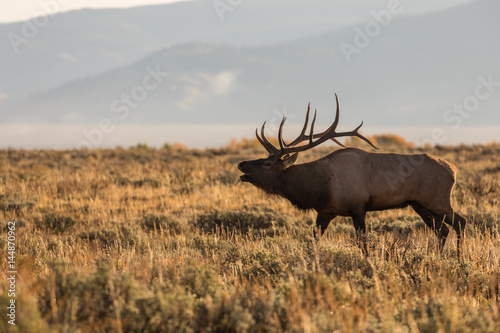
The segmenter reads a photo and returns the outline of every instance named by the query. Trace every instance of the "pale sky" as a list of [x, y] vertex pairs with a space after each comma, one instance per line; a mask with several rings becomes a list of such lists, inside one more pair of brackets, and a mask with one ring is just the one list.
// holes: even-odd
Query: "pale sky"
[[[24, 21], [47, 13], [51, 14], [84, 8], [108, 8], [113, 7], [120, 8], [156, 4], [163, 4], [189, 0], [84, 0], [19, 0], [15, 1], [9, 0], [0, 0], [0, 23]], [[448, 7], [456, 6], [474, 0], [400, 0], [401, 5], [412, 2], [412, 6], [405, 11], [405, 14], [416, 14], [431, 11], [444, 9]], [[375, 8], [387, 5], [390, 0], [336, 0], [339, 2], [344, 2], [347, 4], [360, 4]], [[211, 2], [214, 0], [205, 0]], [[333, 0], [324, 0], [328, 2]]]
[[181, 0], [84, 0], [20, 0], [16, 1], [6, 0], [0, 0], [0, 23], [14, 22], [27, 20], [34, 17], [42, 15], [47, 12], [51, 14], [84, 8], [107, 8], [116, 7], [120, 8], [156, 4], [163, 4], [177, 2]]

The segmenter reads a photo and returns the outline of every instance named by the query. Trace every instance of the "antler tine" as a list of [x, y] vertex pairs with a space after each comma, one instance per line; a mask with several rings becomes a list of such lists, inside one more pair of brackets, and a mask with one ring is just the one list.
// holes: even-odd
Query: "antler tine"
[[372, 146], [373, 148], [378, 149], [371, 141], [359, 133], [358, 131], [361, 127], [363, 124], [363, 120], [361, 123], [353, 132], [355, 132], [355, 134], [353, 134], [366, 142]]
[[263, 147], [270, 153], [272, 152], [268, 149], [268, 148], [264, 141], [261, 138], [258, 133], [258, 130], [257, 127], [255, 133], [258, 140]]
[[258, 128], [256, 128], [255, 133], [256, 137], [262, 146], [264, 146], [264, 149], [265, 147], [267, 151], [267, 149], [265, 144], [264, 142], [261, 138], [258, 133]]
[[279, 154], [280, 150], [275, 147], [269, 142], [265, 136], [265, 127], [266, 123], [265, 121], [263, 125], [261, 128], [261, 133], [262, 139], [258, 134], [258, 129], [256, 129], [256, 134], [257, 138], [259, 141], [264, 147], [268, 152], [270, 154]]
[[262, 138], [265, 142], [269, 149], [270, 150], [268, 150], [270, 154], [279, 154], [280, 150], [275, 147], [274, 146], [274, 145], [269, 142], [265, 136], [265, 127], [266, 123], [265, 121], [261, 129], [261, 134]]
[[286, 147], [286, 144], [284, 142], [282, 133], [284, 124], [286, 120], [286, 117], [283, 116], [283, 118], [280, 124], [278, 134], [278, 139], [280, 147], [280, 151], [282, 151], [284, 148], [284, 144]]
[[269, 148], [270, 152], [273, 151], [274, 151], [274, 146], [269, 142], [265, 136], [265, 130], [266, 120], [263, 124], [263, 126], [261, 128], [261, 136], [267, 147]]
[[296, 139], [289, 144], [284, 144], [285, 147], [291, 147], [303, 141], [308, 139], [308, 137], [305, 133], [307, 129], [309, 121], [310, 111], [310, 103], [309, 101], [307, 110], [304, 124], [300, 134], [299, 135]]
[[337, 144], [344, 148], [346, 148], [346, 146], [334, 138], [331, 138], [331, 140], [335, 142]]
[[307, 110], [306, 115], [305, 122], [301, 132], [300, 136], [304, 135], [307, 129], [308, 123], [309, 123], [310, 107], [310, 103], [309, 101]]
[[339, 112], [340, 114], [339, 107], [339, 103], [337, 94], [335, 92], [336, 104], [336, 114], [335, 119], [332, 125], [333, 129], [335, 130], [338, 125], [339, 121]]
[[[305, 132], [307, 128], [309, 118], [310, 110], [310, 102], [308, 108], [306, 115], [306, 121], [303, 127], [300, 135], [294, 141], [289, 144], [285, 144], [286, 148], [294, 146], [299, 143], [307, 140], [311, 140], [309, 136], [305, 135]], [[340, 113], [338, 97], [336, 93], [335, 94], [337, 108], [336, 106], [336, 114], [335, 119], [331, 126], [322, 133], [313, 134], [313, 140], [321, 137], [328, 133], [333, 129], [333, 132], [337, 128], [339, 121], [339, 111]], [[345, 149], [345, 145], [344, 145], [334, 138], [330, 139]]]
[[[339, 103], [337, 94], [335, 92], [336, 104], [336, 115], [334, 121], [330, 127], [326, 130], [324, 132], [320, 133], [314, 135], [314, 138], [318, 138], [324, 135], [329, 132], [333, 129], [334, 132], [337, 127], [339, 122]], [[346, 147], [334, 138], [331, 138], [331, 140], [343, 147]]]
[[[337, 94], [335, 92], [336, 104], [336, 116], [334, 121], [332, 125], [333, 128], [336, 129], [338, 125], [339, 121], [339, 103]], [[340, 146], [345, 148], [345, 145], [344, 145], [334, 138], [332, 136], [331, 140], [335, 142], [336, 144], [340, 145]]]
[[311, 125], [309, 139], [309, 144], [312, 144], [313, 142], [314, 134], [314, 127], [316, 119], [317, 114], [317, 110], [315, 108], [315, 111], [313, 119]]
[[[363, 120], [360, 125], [353, 130], [348, 132], [345, 132], [335, 133], [335, 137], [355, 136], [363, 140], [372, 146], [373, 148], [378, 149], [372, 142], [361, 134], [360, 135], [359, 130], [363, 124]], [[330, 138], [333, 140], [334, 140], [334, 138]]]

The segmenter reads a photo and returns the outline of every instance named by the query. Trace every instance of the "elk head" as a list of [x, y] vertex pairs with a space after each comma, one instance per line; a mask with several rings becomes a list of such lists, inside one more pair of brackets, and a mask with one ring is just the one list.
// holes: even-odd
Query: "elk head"
[[[304, 124], [300, 135], [290, 143], [286, 143], [283, 138], [283, 129], [286, 119], [284, 116], [279, 126], [278, 137], [279, 149], [270, 143], [265, 135], [265, 121], [261, 129], [260, 137], [256, 128], [256, 137], [270, 155], [266, 158], [248, 161], [244, 161], [238, 164], [238, 169], [244, 173], [240, 178], [242, 182], [248, 182], [270, 193], [279, 194], [280, 182], [281, 175], [297, 161], [298, 153], [315, 147], [330, 139], [342, 147], [346, 147], [335, 138], [355, 135], [368, 143], [373, 147], [377, 149], [369, 140], [359, 133], [359, 128], [363, 125], [363, 121], [354, 131], [336, 133], [336, 129], [339, 121], [339, 104], [337, 95], [335, 94], [337, 107], [335, 120], [329, 128], [321, 133], [314, 134], [314, 129], [317, 111], [316, 110], [310, 127], [309, 134], [306, 134], [309, 123], [310, 109], [310, 103], [309, 103]], [[306, 144], [298, 145], [304, 142], [308, 142]]]

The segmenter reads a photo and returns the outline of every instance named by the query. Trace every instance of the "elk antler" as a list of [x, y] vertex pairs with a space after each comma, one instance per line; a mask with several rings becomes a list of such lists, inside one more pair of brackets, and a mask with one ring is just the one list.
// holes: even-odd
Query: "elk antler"
[[[336, 133], [335, 131], [339, 121], [339, 104], [337, 94], [335, 94], [337, 107], [335, 120], [328, 129], [321, 133], [314, 134], [314, 128], [317, 111], [315, 110], [314, 116], [311, 124], [309, 136], [306, 133], [309, 121], [310, 111], [310, 102], [307, 110], [305, 122], [301, 132], [297, 138], [288, 144], [284, 142], [282, 132], [286, 119], [284, 116], [280, 124], [278, 134], [279, 149], [272, 145], [265, 136], [265, 121], [261, 129], [261, 134], [262, 138], [258, 136], [258, 132], [256, 129], [256, 136], [259, 141], [269, 153], [280, 157], [290, 153], [301, 152], [312, 148], [330, 139], [344, 148], [345, 146], [335, 139], [338, 137], [355, 136], [370, 144], [373, 148], [378, 149], [365, 137], [359, 133], [359, 129], [363, 124], [363, 122], [356, 128], [353, 131]], [[303, 142], [308, 141], [307, 145], [297, 146], [296, 145]], [[315, 142], [314, 139], [318, 139]]]

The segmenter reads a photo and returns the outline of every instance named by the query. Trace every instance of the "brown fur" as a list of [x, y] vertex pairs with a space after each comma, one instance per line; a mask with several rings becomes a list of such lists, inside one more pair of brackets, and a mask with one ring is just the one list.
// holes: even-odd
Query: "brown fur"
[[456, 178], [456, 167], [444, 160], [425, 154], [405, 154], [375, 153], [353, 148], [344, 148], [336, 151], [320, 159], [309, 163], [294, 165], [296, 155], [281, 158], [271, 154], [268, 158], [242, 162], [237, 166], [244, 174], [240, 180], [248, 182], [263, 190], [286, 198], [299, 209], [313, 209], [319, 212], [316, 223], [321, 235], [336, 216], [351, 216], [356, 230], [361, 233], [366, 233], [365, 215], [367, 211], [382, 210], [403, 207], [411, 205], [429, 227], [433, 229], [440, 239], [440, 247], [444, 246], [449, 230], [446, 224], [452, 226], [457, 233], [458, 240], [457, 247], [460, 256], [460, 240], [464, 232], [466, 220], [455, 212], [451, 206], [451, 194]]

